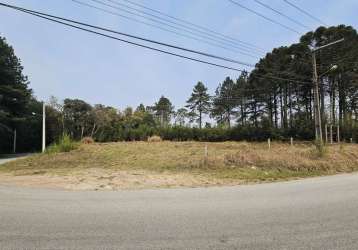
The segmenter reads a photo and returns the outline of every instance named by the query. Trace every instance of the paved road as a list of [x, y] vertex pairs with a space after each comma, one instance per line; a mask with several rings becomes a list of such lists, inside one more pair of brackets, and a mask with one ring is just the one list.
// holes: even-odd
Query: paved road
[[30, 154], [14, 154], [12, 155], [0, 155], [0, 165], [3, 164], [7, 162], [14, 161], [14, 160], [27, 157]]
[[38, 189], [29, 189], [0, 186], [0, 249], [74, 249], [288, 249], [358, 249], [358, 174], [353, 174], [311, 179], [291, 182], [237, 187], [132, 191], [110, 192], [72, 192]]

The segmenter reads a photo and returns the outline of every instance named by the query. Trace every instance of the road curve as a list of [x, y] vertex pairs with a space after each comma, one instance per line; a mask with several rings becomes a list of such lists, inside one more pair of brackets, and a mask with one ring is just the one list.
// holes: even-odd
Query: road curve
[[0, 165], [3, 164], [4, 164], [11, 161], [15, 161], [15, 160], [28, 157], [31, 154], [14, 154], [10, 155], [0, 155]]
[[235, 187], [130, 191], [106, 192], [78, 192], [10, 187], [0, 185], [0, 249], [183, 249], [358, 249], [358, 174], [353, 174], [342, 175], [288, 182]]

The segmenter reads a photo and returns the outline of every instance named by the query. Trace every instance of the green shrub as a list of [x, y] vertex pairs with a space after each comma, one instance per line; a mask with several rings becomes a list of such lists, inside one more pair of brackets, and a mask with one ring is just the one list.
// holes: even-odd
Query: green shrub
[[58, 143], [55, 143], [48, 147], [46, 151], [48, 153], [56, 153], [65, 152], [69, 152], [77, 148], [78, 147], [78, 143], [77, 143], [70, 138], [70, 136], [66, 135], [64, 135], [64, 136], [60, 138]]

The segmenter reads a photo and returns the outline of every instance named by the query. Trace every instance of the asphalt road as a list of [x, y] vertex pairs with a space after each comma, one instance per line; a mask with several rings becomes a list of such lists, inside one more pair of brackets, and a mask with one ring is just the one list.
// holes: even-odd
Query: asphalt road
[[11, 155], [0, 155], [0, 165], [5, 163], [7, 162], [14, 161], [14, 160], [27, 157], [30, 154], [13, 154]]
[[255, 185], [238, 187], [154, 190], [109, 192], [71, 192], [54, 190], [34, 189], [0, 186], [0, 249], [183, 249], [358, 249], [358, 174], [352, 174], [281, 183]]

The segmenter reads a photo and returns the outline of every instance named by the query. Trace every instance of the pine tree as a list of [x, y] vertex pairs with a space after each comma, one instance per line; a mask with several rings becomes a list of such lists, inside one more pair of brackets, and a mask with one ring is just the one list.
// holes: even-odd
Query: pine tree
[[163, 126], [167, 126], [170, 123], [171, 117], [173, 113], [174, 107], [168, 98], [161, 96], [161, 97], [158, 102], [154, 105], [153, 109], [157, 118], [159, 121], [160, 126], [165, 127]]
[[198, 82], [195, 86], [191, 95], [187, 102], [188, 104], [186, 107], [190, 109], [193, 114], [197, 117], [198, 124], [200, 129], [202, 128], [202, 120], [203, 114], [207, 114], [209, 112], [210, 106], [210, 97], [207, 91], [208, 90], [202, 82]]
[[27, 77], [22, 74], [23, 67], [21, 66], [20, 59], [16, 57], [16, 56], [12, 47], [8, 45], [5, 39], [0, 37], [0, 131], [12, 129], [16, 126], [16, 120], [24, 118], [26, 111], [26, 107], [29, 102], [31, 98], [31, 91], [28, 87]]

